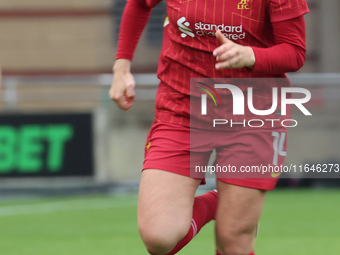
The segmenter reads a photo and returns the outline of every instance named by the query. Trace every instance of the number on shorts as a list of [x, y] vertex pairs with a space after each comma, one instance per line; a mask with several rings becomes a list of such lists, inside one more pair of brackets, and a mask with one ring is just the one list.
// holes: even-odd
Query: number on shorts
[[283, 150], [286, 134], [285, 132], [281, 132], [281, 134], [278, 132], [272, 132], [272, 136], [274, 137], [273, 146], [274, 153], [273, 160], [273, 165], [278, 165], [278, 156], [286, 156], [287, 154], [287, 152]]

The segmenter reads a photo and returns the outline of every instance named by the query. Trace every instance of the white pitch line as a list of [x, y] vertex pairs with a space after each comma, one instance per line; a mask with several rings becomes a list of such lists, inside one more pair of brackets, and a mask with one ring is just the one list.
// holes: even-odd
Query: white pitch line
[[38, 214], [59, 212], [81, 210], [90, 210], [103, 209], [118, 208], [131, 207], [136, 206], [136, 203], [116, 204], [112, 201], [105, 201], [105, 203], [98, 201], [92, 200], [94, 201], [84, 200], [72, 200], [74, 201], [54, 202], [40, 204], [22, 205], [6, 206], [0, 208], [0, 217], [19, 215], [23, 215]]

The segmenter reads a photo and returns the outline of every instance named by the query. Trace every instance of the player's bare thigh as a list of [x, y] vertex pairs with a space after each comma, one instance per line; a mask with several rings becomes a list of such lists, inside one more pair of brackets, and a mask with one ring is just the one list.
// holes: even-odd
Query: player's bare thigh
[[196, 190], [200, 184], [202, 180], [197, 180], [184, 176], [160, 170], [148, 169], [142, 172], [139, 194], [138, 207], [138, 226], [142, 239], [149, 251], [155, 254], [165, 254], [173, 249], [178, 242], [186, 235], [190, 227], [195, 194]]
[[242, 187], [233, 185], [217, 180], [218, 198], [218, 206], [216, 218], [216, 240], [217, 250], [223, 255], [246, 255], [252, 252], [254, 248], [254, 240], [257, 226], [262, 210], [265, 199], [266, 191]]

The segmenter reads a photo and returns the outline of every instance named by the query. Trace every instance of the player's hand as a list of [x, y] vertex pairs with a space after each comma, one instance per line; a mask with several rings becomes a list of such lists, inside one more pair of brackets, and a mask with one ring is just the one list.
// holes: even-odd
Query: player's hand
[[216, 30], [216, 37], [222, 45], [216, 48], [213, 52], [213, 54], [216, 58], [217, 64], [216, 62], [215, 68], [219, 70], [219, 69], [230, 68], [240, 68], [244, 67], [253, 68], [255, 63], [255, 55], [251, 47], [247, 46], [243, 46], [232, 41], [228, 39], [222, 34], [220, 30]]
[[120, 109], [124, 110], [128, 110], [132, 105], [135, 99], [135, 82], [130, 70], [131, 61], [126, 59], [118, 59], [115, 63], [113, 70], [114, 75], [112, 84], [109, 93], [110, 98], [115, 102]]

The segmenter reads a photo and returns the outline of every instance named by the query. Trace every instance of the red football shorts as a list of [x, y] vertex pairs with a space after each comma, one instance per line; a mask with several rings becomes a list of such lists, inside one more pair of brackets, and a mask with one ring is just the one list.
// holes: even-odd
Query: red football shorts
[[[189, 127], [161, 122], [154, 122], [150, 130], [146, 141], [145, 152], [145, 157], [143, 169], [155, 169], [162, 170], [197, 179], [201, 179], [203, 185], [205, 182], [205, 177], [204, 166], [207, 166], [211, 153], [215, 148], [216, 154], [214, 165], [226, 171], [215, 172], [217, 178], [226, 183], [256, 189], [267, 190], [271, 190], [275, 188], [279, 176], [281, 172], [269, 172], [270, 166], [282, 166], [286, 155], [286, 128], [258, 129], [247, 129], [239, 131], [232, 131], [220, 133], [216, 132], [212, 132], [205, 135], [209, 139], [203, 139], [190, 145], [190, 135], [196, 134]], [[254, 171], [259, 171], [256, 178], [254, 178]], [[198, 169], [203, 170], [198, 174], [194, 172]], [[228, 172], [228, 166], [230, 171], [232, 170], [237, 172]]]

